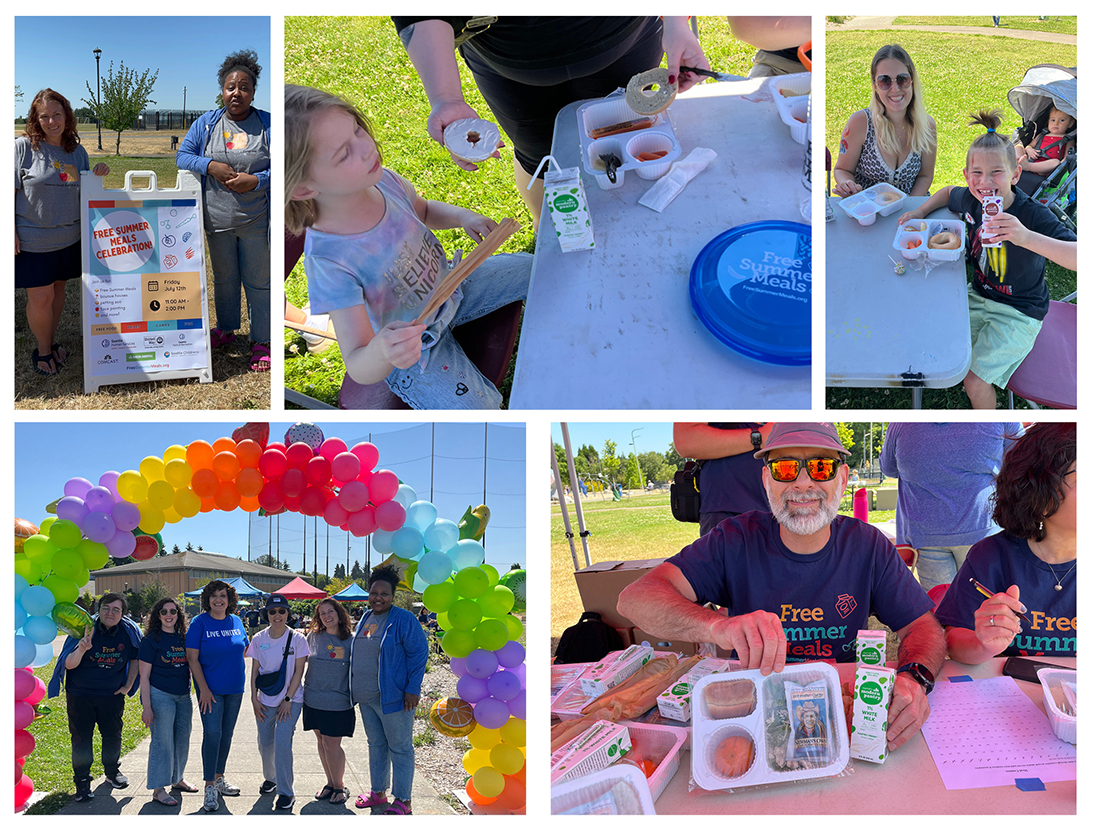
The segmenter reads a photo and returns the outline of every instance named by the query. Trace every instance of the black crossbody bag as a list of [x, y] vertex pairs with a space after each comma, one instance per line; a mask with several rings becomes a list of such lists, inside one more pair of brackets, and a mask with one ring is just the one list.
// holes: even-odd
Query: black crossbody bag
[[268, 696], [284, 687], [285, 678], [287, 666], [287, 661], [292, 642], [292, 630], [287, 628], [286, 633], [286, 644], [281, 665], [278, 671], [267, 674], [260, 674], [256, 679], [256, 685], [257, 689], [267, 694]]

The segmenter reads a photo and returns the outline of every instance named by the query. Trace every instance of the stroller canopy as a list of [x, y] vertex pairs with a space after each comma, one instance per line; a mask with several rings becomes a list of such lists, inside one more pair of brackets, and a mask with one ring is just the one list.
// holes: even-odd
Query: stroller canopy
[[1058, 109], [1074, 118], [1077, 118], [1077, 74], [1075, 69], [1069, 69], [1059, 65], [1042, 64], [1031, 68], [1026, 73], [1021, 84], [1010, 90], [1008, 94], [1008, 101], [1025, 122], [1032, 122], [1047, 108], [1050, 102]]

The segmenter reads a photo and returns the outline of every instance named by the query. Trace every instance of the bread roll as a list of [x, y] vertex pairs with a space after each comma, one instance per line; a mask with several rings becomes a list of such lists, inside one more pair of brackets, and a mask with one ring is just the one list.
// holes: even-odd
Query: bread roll
[[725, 719], [743, 717], [751, 713], [755, 709], [756, 699], [755, 687], [750, 680], [737, 680], [726, 682], [714, 682], [704, 687], [704, 696], [711, 719]]

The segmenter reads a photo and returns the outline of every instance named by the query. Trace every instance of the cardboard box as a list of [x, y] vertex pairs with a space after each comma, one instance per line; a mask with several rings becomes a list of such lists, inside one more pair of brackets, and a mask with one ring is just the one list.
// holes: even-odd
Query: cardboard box
[[655, 651], [662, 652], [671, 652], [678, 653], [685, 657], [694, 656], [697, 652], [697, 644], [695, 643], [656, 637], [638, 628], [630, 628], [628, 635], [632, 643], [637, 644], [648, 642]]
[[859, 630], [857, 634], [856, 654], [857, 666], [876, 668], [885, 666], [887, 647], [887, 636], [885, 630]]
[[657, 697], [658, 712], [666, 718], [685, 723], [691, 723], [691, 709], [692, 689], [696, 681], [710, 674], [728, 671], [733, 663], [727, 660], [714, 658], [705, 658], [699, 663], [683, 678]]
[[629, 678], [654, 657], [653, 649], [639, 645], [633, 645], [624, 650], [611, 653], [587, 671], [580, 679], [581, 690], [587, 697], [597, 697]]
[[602, 720], [596, 723], [580, 735], [553, 753], [551, 757], [551, 785], [578, 778], [604, 769], [631, 751], [631, 741], [628, 728], [624, 725]]
[[618, 613], [616, 607], [620, 592], [627, 586], [666, 560], [664, 557], [655, 559], [602, 562], [575, 572], [575, 579], [585, 610], [601, 613], [603, 621], [615, 628], [631, 628], [633, 623]]

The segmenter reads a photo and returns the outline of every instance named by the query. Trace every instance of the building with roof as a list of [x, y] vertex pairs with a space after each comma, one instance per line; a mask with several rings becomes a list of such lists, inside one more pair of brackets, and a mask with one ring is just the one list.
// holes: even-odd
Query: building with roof
[[135, 561], [122, 565], [93, 571], [96, 594], [128, 590], [138, 591], [151, 581], [161, 581], [171, 595], [186, 593], [199, 588], [212, 579], [242, 577], [253, 586], [267, 592], [274, 592], [298, 577], [295, 573], [217, 553], [202, 551], [186, 551], [181, 553], [155, 557], [146, 561]]

